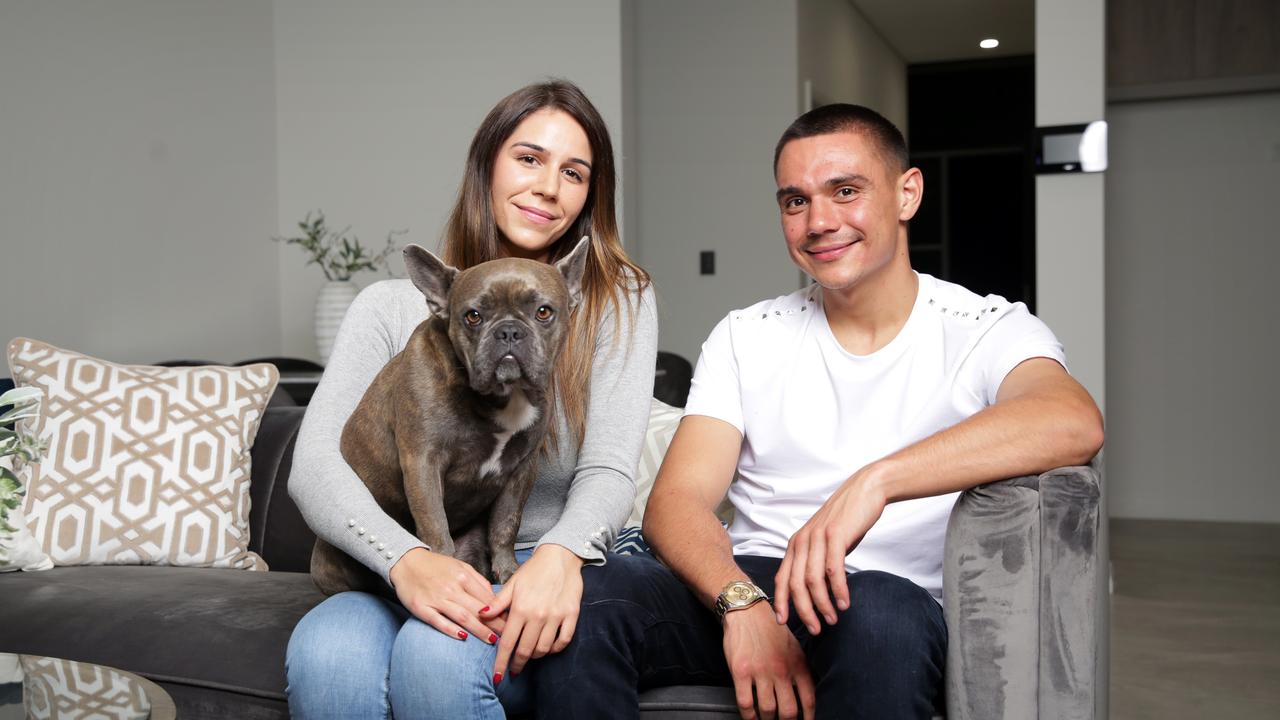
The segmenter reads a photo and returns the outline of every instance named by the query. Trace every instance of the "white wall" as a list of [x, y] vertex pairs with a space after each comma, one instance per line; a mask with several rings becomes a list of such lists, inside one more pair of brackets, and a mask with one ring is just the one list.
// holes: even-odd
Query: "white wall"
[[[797, 289], [799, 275], [784, 251], [771, 168], [773, 145], [798, 112], [796, 2], [713, 0], [691, 3], [674, 0], [643, 0], [634, 3], [636, 68], [634, 77], [638, 160], [636, 191], [639, 237], [636, 256], [655, 279], [660, 305], [660, 347], [696, 361], [703, 339], [729, 310]], [[698, 262], [700, 250], [716, 251], [716, 275], [700, 276]]]
[[1274, 456], [1280, 404], [1280, 377], [1276, 370], [1280, 336], [1276, 331], [1275, 277], [1280, 264], [1280, 238], [1275, 211], [1280, 195], [1280, 93], [1109, 105], [1111, 164], [1106, 190], [1108, 294], [1107, 362], [1109, 395], [1108, 468], [1113, 515], [1127, 517], [1267, 522], [1280, 522], [1280, 470]]
[[[1072, 373], [1089, 391], [1105, 411], [1105, 328], [1106, 324], [1104, 206], [1105, 173], [1065, 175], [1041, 175], [1036, 177], [1037, 314], [1049, 325], [1064, 344]], [[1036, 0], [1036, 126], [1084, 123], [1104, 118], [1105, 92], [1105, 0]]]
[[905, 134], [907, 129], [907, 79], [905, 62], [849, 0], [798, 0], [799, 62], [800, 83], [810, 80], [815, 106], [835, 102], [855, 103], [872, 108], [892, 122]]
[[[620, 2], [557, 0], [530, 5], [523, 2], [448, 3], [276, 0], [274, 21], [277, 99], [279, 230], [287, 233], [311, 209], [321, 208], [332, 223], [351, 228], [364, 241], [380, 247], [388, 229], [410, 229], [404, 240], [435, 249], [460, 183], [466, 151], [477, 125], [497, 101], [522, 85], [554, 76], [576, 81], [597, 106], [610, 128], [618, 155], [623, 148]], [[279, 305], [285, 355], [316, 357], [312, 326], [314, 301], [324, 277], [316, 267], [304, 267], [305, 256], [296, 248], [280, 246]], [[367, 272], [356, 279], [362, 286], [379, 278]]]
[[22, 334], [120, 362], [152, 362], [179, 357], [232, 361], [274, 352], [278, 348], [277, 250], [268, 240], [276, 225], [274, 89], [271, 6], [257, 1], [202, 2], [193, 0], [116, 0], [111, 3], [9, 0], [0, 5], [0, 293], [0, 343]]

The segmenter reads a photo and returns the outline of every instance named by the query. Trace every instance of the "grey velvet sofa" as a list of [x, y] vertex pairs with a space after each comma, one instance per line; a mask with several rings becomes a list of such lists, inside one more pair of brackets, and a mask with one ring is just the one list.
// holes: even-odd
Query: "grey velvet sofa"
[[[132, 671], [160, 684], [173, 696], [181, 718], [287, 718], [283, 661], [288, 638], [298, 619], [322, 599], [306, 574], [313, 538], [287, 493], [294, 438], [305, 408], [272, 406], [266, 412], [253, 449], [251, 548], [267, 559], [271, 572], [161, 567], [64, 567], [44, 572], [0, 574], [0, 651], [54, 656], [104, 664]], [[1105, 712], [1105, 554], [1099, 476], [1094, 468], [1070, 468], [1032, 477], [991, 484], [966, 493], [953, 511], [947, 539], [946, 613], [950, 636], [947, 703], [950, 718], [1088, 718]], [[645, 719], [736, 718], [732, 693], [726, 688], [679, 687], [650, 690], [641, 697]]]

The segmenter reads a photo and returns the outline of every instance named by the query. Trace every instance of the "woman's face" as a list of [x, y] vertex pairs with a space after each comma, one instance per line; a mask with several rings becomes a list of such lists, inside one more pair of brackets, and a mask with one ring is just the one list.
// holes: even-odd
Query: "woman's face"
[[531, 114], [518, 125], [499, 151], [493, 171], [491, 200], [494, 216], [502, 235], [502, 247], [505, 255], [546, 261], [550, 248], [576, 220], [584, 207], [589, 192], [592, 157], [589, 141], [582, 127], [564, 111], [545, 109]]

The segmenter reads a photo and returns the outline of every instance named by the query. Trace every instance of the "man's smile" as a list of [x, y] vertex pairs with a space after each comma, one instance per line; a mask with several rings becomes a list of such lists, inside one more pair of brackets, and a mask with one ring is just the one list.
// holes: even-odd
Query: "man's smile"
[[861, 239], [831, 244], [827, 244], [816, 247], [805, 248], [805, 252], [820, 262], [829, 262], [837, 259], [843, 255], [847, 250], [860, 241]]

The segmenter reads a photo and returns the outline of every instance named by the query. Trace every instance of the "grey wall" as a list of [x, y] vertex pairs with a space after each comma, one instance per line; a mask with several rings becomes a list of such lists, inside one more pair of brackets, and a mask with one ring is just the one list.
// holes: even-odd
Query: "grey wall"
[[232, 361], [276, 350], [280, 334], [276, 288], [277, 250], [266, 240], [276, 227], [275, 102], [271, 5], [247, 0], [214, 3], [191, 0], [117, 0], [110, 3], [8, 0], [0, 5], [0, 321], [0, 343], [22, 334], [120, 362], [151, 362], [177, 357]]
[[[286, 233], [310, 210], [320, 208], [335, 225], [350, 226], [362, 240], [381, 246], [387, 230], [409, 228], [404, 239], [434, 249], [458, 189], [467, 148], [477, 125], [497, 101], [522, 85], [554, 76], [576, 81], [597, 106], [610, 127], [618, 154], [623, 149], [620, 3], [616, 1], [558, 0], [538, 3], [536, 12], [523, 2], [437, 3], [276, 0], [274, 21], [277, 100], [279, 230]], [[297, 248], [280, 246], [279, 318], [285, 354], [306, 357], [316, 356], [312, 329], [314, 301], [324, 277], [316, 267], [304, 267], [305, 257]], [[360, 285], [379, 279], [368, 272], [356, 278]]]
[[1276, 410], [1280, 405], [1280, 378], [1275, 369], [1280, 343], [1276, 327], [1275, 275], [1280, 263], [1280, 238], [1275, 211], [1280, 195], [1280, 93], [1109, 105], [1111, 164], [1107, 186], [1107, 364], [1109, 397], [1107, 466], [1113, 515], [1127, 517], [1280, 522], [1280, 469], [1272, 455], [1277, 431]]
[[[457, 190], [467, 145], [476, 126], [495, 101], [523, 84], [556, 75], [577, 81], [599, 107], [621, 150], [624, 145], [620, 2], [568, 0], [541, 3], [536, 14], [514, 0], [471, 5], [394, 2], [362, 3], [235, 0], [216, 3], [198, 0], [89, 2], [5, 0], [0, 7], [0, 235], [5, 265], [0, 288], [0, 339], [28, 335], [114, 360], [138, 363], [185, 357], [227, 361], [278, 353], [314, 358], [313, 300], [324, 277], [297, 248], [271, 243], [271, 235], [294, 232], [296, 222], [316, 207], [376, 247], [389, 229], [410, 229], [404, 239], [434, 247]], [[378, 278], [368, 274], [356, 278], [362, 285]]]
[[849, 0], [798, 0], [798, 57], [800, 82], [810, 81], [814, 106], [834, 102], [846, 102], [864, 105], [879, 112], [905, 132], [907, 127], [907, 83], [905, 62]]
[[[798, 110], [796, 2], [714, 0], [692, 3], [675, 0], [646, 0], [634, 3], [635, 106], [638, 158], [636, 193], [639, 234], [636, 256], [654, 278], [660, 303], [660, 346], [695, 361], [705, 336], [729, 310], [797, 289], [799, 275], [787, 256], [781, 233], [771, 169], [773, 145]], [[716, 275], [699, 276], [698, 259], [700, 250], [716, 251]]]

